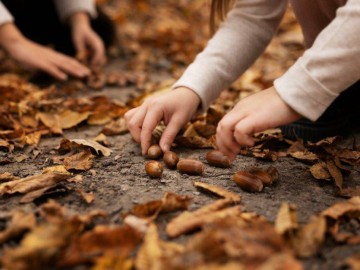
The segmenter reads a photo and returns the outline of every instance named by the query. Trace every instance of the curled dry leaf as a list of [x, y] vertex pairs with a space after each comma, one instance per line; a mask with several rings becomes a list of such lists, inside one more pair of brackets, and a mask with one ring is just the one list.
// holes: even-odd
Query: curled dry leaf
[[86, 120], [87, 120], [91, 113], [91, 112], [88, 111], [79, 113], [80, 112], [73, 111], [68, 109], [64, 111], [58, 116], [59, 118], [60, 127], [63, 129], [68, 129], [74, 127], [78, 125], [82, 122]]
[[70, 241], [79, 231], [82, 225], [82, 224], [75, 220], [63, 221], [57, 224], [47, 223], [37, 226], [33, 229], [23, 238], [18, 247], [6, 249], [3, 258], [2, 263], [5, 269], [21, 269], [26, 270], [39, 269], [43, 269], [47, 267], [54, 267], [57, 263], [57, 259], [65, 247], [69, 245]]
[[57, 165], [55, 166], [47, 167], [43, 169], [42, 173], [44, 174], [51, 173], [62, 174], [66, 174], [71, 175], [71, 173], [67, 171], [67, 168], [66, 170], [65, 165]]
[[242, 212], [240, 206], [233, 207], [224, 209], [223, 208], [233, 203], [231, 199], [222, 199], [208, 206], [203, 207], [196, 211], [192, 212], [185, 212], [180, 215], [169, 222], [166, 227], [166, 232], [169, 237], [176, 237], [203, 227], [205, 224], [213, 222], [217, 220], [237, 215]]
[[35, 227], [36, 221], [36, 219], [34, 213], [27, 213], [23, 211], [20, 210], [13, 212], [11, 220], [7, 226], [5, 230], [0, 232], [0, 244], [2, 244], [6, 242], [11, 239], [18, 237], [25, 233], [27, 231]]
[[302, 227], [297, 233], [295, 239], [294, 237], [292, 243], [296, 256], [304, 258], [310, 257], [316, 255], [319, 251], [322, 244], [324, 240], [327, 227], [326, 220], [324, 216], [316, 216], [311, 219], [309, 223]]
[[0, 174], [0, 183], [8, 182], [20, 179], [20, 178], [15, 176], [11, 173], [7, 172]]
[[85, 171], [90, 169], [92, 167], [93, 163], [94, 156], [92, 155], [90, 151], [82, 151], [82, 152], [75, 154], [71, 156], [65, 157], [63, 162], [66, 169], [67, 170]]
[[94, 193], [92, 192], [86, 193], [88, 192], [86, 192], [81, 189], [76, 189], [76, 190], [81, 196], [88, 205], [92, 203], [94, 201], [95, 197]]
[[299, 226], [297, 221], [296, 206], [285, 202], [283, 203], [282, 203], [276, 218], [275, 225], [275, 229], [279, 234], [284, 235], [290, 233], [290, 234], [297, 230]]
[[360, 197], [354, 197], [348, 200], [342, 201], [341, 201], [331, 206], [322, 212], [321, 215], [332, 219], [337, 220], [341, 217], [346, 215], [359, 216], [360, 214]]
[[70, 176], [66, 174], [59, 174], [50, 173], [46, 174], [42, 174], [36, 175], [13, 181], [0, 184], [0, 196], [7, 194], [22, 193], [22, 194], [45, 188], [50, 186], [54, 186], [56, 184], [66, 180], [70, 178]]
[[121, 117], [120, 119], [114, 120], [105, 126], [104, 127], [101, 132], [106, 135], [108, 136], [112, 136], [126, 134], [128, 131], [126, 124], [126, 120], [125, 119]]
[[283, 253], [279, 253], [272, 256], [261, 265], [258, 269], [259, 270], [303, 270], [303, 267], [300, 261], [296, 260], [296, 259], [292, 253], [288, 252], [281, 252]]
[[312, 175], [315, 179], [322, 180], [329, 180], [331, 176], [328, 170], [326, 165], [321, 163], [315, 163], [310, 169], [310, 171]]
[[110, 144], [105, 134], [101, 133], [99, 135], [94, 138], [94, 142], [95, 141], [105, 146], [109, 146]]
[[174, 269], [171, 265], [171, 260], [179, 256], [183, 252], [184, 248], [180, 245], [175, 243], [169, 242], [165, 242], [160, 239], [158, 230], [155, 224], [150, 224], [150, 225], [144, 238], [144, 243], [141, 247], [136, 257], [135, 261], [135, 265], [136, 269], [141, 270]]
[[336, 185], [340, 190], [341, 192], [342, 188], [343, 182], [343, 177], [341, 172], [339, 168], [338, 168], [333, 160], [327, 160], [326, 163], [327, 168], [330, 174], [334, 180]]
[[57, 134], [62, 134], [63, 132], [61, 127], [60, 120], [59, 116], [56, 114], [50, 114], [38, 112], [36, 116], [36, 119], [40, 120], [52, 133]]
[[217, 186], [201, 182], [193, 182], [193, 183], [195, 187], [200, 189], [201, 190], [207, 191], [211, 193], [215, 194], [225, 199], [229, 199], [233, 201], [234, 203], [238, 203], [242, 200], [241, 199], [240, 195], [226, 190]]
[[65, 252], [62, 258], [60, 259], [58, 264], [62, 267], [68, 267], [86, 263], [94, 262], [98, 258], [106, 254], [115, 255], [123, 259], [127, 258], [140, 242], [142, 237], [138, 232], [131, 227], [126, 225], [122, 226], [115, 226], [111, 227], [102, 225], [97, 225], [93, 230], [85, 232], [78, 238], [74, 238], [70, 245]]
[[188, 196], [180, 196], [170, 192], [166, 192], [161, 200], [157, 200], [151, 201], [147, 203], [134, 206], [130, 213], [131, 214], [143, 218], [156, 219], [159, 213], [164, 213], [187, 209], [191, 198]]
[[105, 156], [109, 156], [112, 152], [112, 150], [108, 148], [103, 146], [94, 140], [88, 139], [75, 139], [71, 140], [67, 139], [63, 139], [59, 147], [59, 151], [68, 152], [72, 150], [76, 150], [78, 151], [82, 149], [89, 149], [93, 150], [99, 155], [100, 153]]

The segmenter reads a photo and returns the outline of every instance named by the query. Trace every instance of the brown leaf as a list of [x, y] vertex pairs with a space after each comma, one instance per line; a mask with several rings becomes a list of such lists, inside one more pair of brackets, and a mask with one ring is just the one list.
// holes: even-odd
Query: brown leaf
[[64, 165], [57, 165], [55, 166], [47, 167], [43, 169], [42, 173], [45, 174], [49, 173], [62, 174], [66, 174], [71, 175], [71, 173], [67, 171], [67, 170]]
[[124, 118], [120, 118], [116, 120], [114, 120], [105, 126], [104, 127], [101, 132], [104, 134], [108, 136], [121, 135], [127, 133], [128, 131], [126, 124], [126, 122]]
[[310, 171], [312, 175], [315, 179], [324, 180], [329, 180], [331, 176], [328, 169], [327, 168], [326, 164], [319, 163], [315, 163], [310, 169]]
[[4, 252], [3, 260], [2, 262], [5, 269], [20, 269], [24, 270], [41, 269], [48, 267], [54, 267], [56, 264], [56, 260], [64, 248], [68, 245], [70, 241], [79, 231], [81, 225], [78, 221], [75, 220], [71, 221], [63, 221], [62, 223], [56, 224], [48, 223], [37, 226], [23, 238], [18, 247], [6, 249]]
[[92, 230], [84, 233], [77, 239], [73, 239], [72, 243], [67, 249], [63, 257], [59, 263], [60, 267], [68, 267], [95, 261], [99, 257], [105, 254], [117, 255], [120, 258], [127, 258], [133, 250], [134, 250], [141, 240], [141, 235], [135, 230], [129, 226], [114, 226], [110, 227], [103, 225], [98, 225]]
[[356, 187], [346, 188], [341, 190], [340, 193], [341, 196], [348, 198], [359, 196], [360, 196], [360, 186], [354, 186]]
[[336, 220], [343, 216], [351, 214], [352, 215], [360, 215], [360, 197], [353, 197], [351, 199], [339, 202], [333, 205], [325, 210], [320, 214], [323, 216], [328, 217], [333, 219]]
[[295, 232], [298, 228], [299, 227], [297, 219], [296, 206], [283, 202], [285, 203], [282, 203], [276, 218], [275, 225], [275, 229], [279, 234], [284, 235], [289, 233], [291, 234]]
[[99, 135], [94, 138], [94, 142], [95, 141], [105, 146], [109, 146], [110, 144], [106, 136], [107, 135], [105, 135], [102, 133], [99, 134]]
[[92, 268], [92, 270], [130, 270], [134, 269], [134, 263], [132, 259], [127, 259], [120, 257], [117, 255], [109, 254], [105, 254], [105, 255], [97, 259], [95, 264]]
[[326, 228], [327, 230], [326, 223], [326, 219], [322, 216], [318, 216], [312, 218], [309, 223], [302, 227], [298, 232], [296, 236], [293, 241], [293, 247], [297, 256], [304, 258], [313, 256], [317, 254], [325, 238]]
[[307, 151], [303, 152], [291, 152], [290, 155], [294, 158], [301, 161], [306, 162], [313, 163], [317, 161], [318, 159], [317, 155], [311, 152]]
[[85, 149], [90, 149], [94, 150], [99, 156], [100, 153], [105, 156], [109, 156], [112, 152], [112, 150], [108, 148], [103, 146], [97, 142], [93, 140], [89, 139], [75, 139], [71, 140], [67, 139], [63, 139], [58, 149], [63, 152], [77, 151]]
[[54, 185], [44, 187], [44, 188], [37, 189], [33, 191], [31, 191], [26, 194], [21, 198], [20, 203], [28, 203], [32, 202], [36, 199], [41, 197], [43, 194], [49, 190], [54, 188], [58, 186], [58, 184], [54, 184]]
[[234, 203], [238, 203], [242, 200], [241, 199], [240, 195], [232, 192], [227, 191], [224, 189], [217, 186], [216, 186], [201, 182], [193, 182], [194, 186], [203, 190], [210, 192], [219, 196], [226, 199], [231, 199]]
[[289, 252], [282, 252], [284, 253], [279, 253], [272, 256], [261, 265], [258, 269], [259, 270], [302, 270], [303, 268], [302, 264], [297, 260], [293, 257], [295, 256]]
[[350, 256], [351, 257], [346, 258], [345, 263], [346, 266], [350, 267], [351, 270], [359, 270], [360, 268], [360, 254], [354, 254]]
[[36, 131], [38, 132], [34, 132], [26, 135], [25, 136], [23, 139], [23, 143], [27, 144], [28, 145], [38, 145], [39, 143], [43, 132], [41, 131]]
[[144, 218], [155, 219], [160, 213], [164, 213], [187, 209], [189, 203], [191, 198], [187, 196], [180, 196], [170, 192], [166, 192], [161, 200], [151, 201], [147, 203], [134, 206], [130, 213], [138, 217]]
[[341, 192], [342, 188], [343, 182], [343, 177], [341, 172], [339, 168], [336, 166], [334, 161], [332, 160], [327, 160], [326, 163], [327, 168], [330, 174], [334, 180], [336, 185], [340, 190]]
[[155, 224], [151, 224], [148, 229], [146, 234], [144, 238], [144, 242], [139, 251], [136, 257], [135, 264], [136, 269], [141, 270], [149, 270], [172, 269], [169, 261], [177, 256], [183, 252], [183, 246], [175, 243], [165, 242], [160, 239], [159, 234], [157, 228]]
[[7, 172], [0, 174], [0, 183], [8, 182], [20, 179], [20, 178], [15, 176], [11, 173]]
[[88, 193], [80, 189], [76, 189], [76, 190], [81, 196], [88, 205], [90, 204], [94, 201], [95, 197], [94, 193], [92, 192], [90, 192]]
[[35, 226], [36, 222], [36, 217], [35, 219], [34, 213], [26, 213], [22, 211], [19, 210], [14, 213], [13, 213], [11, 221], [10, 221], [5, 230], [0, 232], [0, 244], [2, 244], [8, 241], [9, 240], [20, 236], [27, 231], [31, 229]]
[[215, 145], [213, 141], [199, 136], [190, 137], [186, 137], [180, 136], [181, 137], [176, 137], [175, 142], [175, 143], [180, 145], [186, 147], [197, 149], [201, 149], [214, 148]]
[[67, 180], [71, 176], [64, 174], [56, 174], [50, 173], [48, 174], [42, 174], [36, 175], [13, 181], [0, 184], [0, 196], [7, 194], [22, 193], [22, 194], [26, 193], [47, 187], [52, 186], [63, 181]]
[[84, 151], [79, 153], [78, 153], [68, 157], [65, 157], [63, 162], [66, 170], [71, 170], [84, 171], [88, 170], [92, 167], [93, 163], [93, 159], [94, 157], [91, 153], [90, 151]]
[[60, 122], [59, 116], [56, 114], [52, 114], [42, 113], [40, 112], [36, 114], [36, 119], [41, 121], [45, 126], [49, 128], [52, 133], [57, 134], [61, 134], [63, 133]]
[[234, 215], [238, 215], [241, 211], [240, 206], [237, 206], [225, 209], [221, 209], [232, 203], [232, 201], [228, 199], [222, 199], [211, 205], [200, 209], [194, 212], [185, 212], [180, 215], [169, 222], [166, 227], [166, 232], [169, 237], [176, 237], [181, 235], [195, 230], [200, 228], [204, 225], [215, 221], [223, 218], [230, 217]]
[[91, 112], [80, 112], [82, 113], [76, 112], [68, 109], [64, 111], [59, 115], [59, 119], [60, 127], [63, 129], [68, 129], [76, 126], [87, 119], [90, 116]]

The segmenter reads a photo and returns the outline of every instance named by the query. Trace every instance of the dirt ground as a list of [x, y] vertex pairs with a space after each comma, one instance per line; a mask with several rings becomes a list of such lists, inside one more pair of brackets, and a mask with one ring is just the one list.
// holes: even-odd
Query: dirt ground
[[[238, 156], [233, 165], [230, 169], [223, 169], [206, 166], [204, 175], [200, 177], [179, 174], [179, 172], [166, 169], [161, 180], [151, 179], [145, 174], [144, 165], [145, 159], [141, 154], [139, 146], [133, 142], [129, 134], [119, 136], [108, 137], [113, 153], [108, 157], [97, 157], [94, 164], [95, 176], [89, 171], [83, 173], [84, 179], [82, 189], [87, 192], [94, 192], [95, 196], [94, 202], [88, 205], [83, 201], [78, 193], [74, 191], [59, 190], [30, 204], [20, 204], [18, 196], [0, 198], [0, 214], [4, 214], [16, 208], [30, 208], [34, 210], [42, 203], [49, 198], [54, 199], [66, 207], [79, 213], [86, 212], [92, 209], [100, 209], [109, 213], [107, 223], [119, 223], [122, 219], [121, 214], [131, 209], [135, 204], [161, 198], [165, 191], [169, 191], [193, 197], [190, 209], [195, 209], [213, 200], [211, 196], [201, 193], [193, 186], [192, 181], [199, 180], [222, 187], [226, 189], [240, 194], [242, 198], [241, 204], [246, 211], [251, 211], [263, 215], [271, 221], [275, 220], [280, 204], [285, 201], [296, 205], [300, 223], [304, 223], [314, 214], [318, 213], [341, 199], [337, 195], [337, 190], [333, 183], [327, 182], [319, 182], [312, 177], [309, 171], [309, 165], [299, 162], [290, 157], [280, 158], [274, 162], [267, 162], [250, 157]], [[262, 193], [250, 193], [242, 191], [232, 180], [233, 173], [239, 170], [254, 166], [268, 166], [272, 165], [278, 169], [280, 177], [276, 184], [270, 187], [266, 187]], [[51, 165], [50, 157], [56, 153], [55, 149], [59, 144], [62, 137], [43, 138], [38, 148], [41, 152], [37, 158], [1, 165], [0, 173], [9, 172], [16, 176], [23, 177], [41, 173], [42, 169]], [[340, 269], [345, 258], [352, 254], [360, 252], [360, 245], [339, 245], [328, 241], [323, 246], [320, 253], [317, 257], [302, 261], [306, 269]], [[101, 127], [82, 126], [64, 132], [64, 138], [94, 138], [100, 131]], [[105, 95], [125, 101], [134, 93], [131, 88], [114, 88], [105, 88], [102, 92], [87, 91], [85, 95]], [[207, 150], [194, 150], [178, 148], [174, 150], [183, 158], [188, 157], [202, 160], [206, 163], [204, 156]], [[360, 172], [354, 171], [346, 178], [345, 185], [352, 186], [360, 183]], [[161, 228], [174, 214], [162, 215], [159, 222]], [[108, 70], [117, 69], [122, 63], [118, 59], [108, 66]], [[0, 157], [12, 157], [20, 153], [9, 154], [5, 152], [0, 152]], [[349, 138], [343, 143], [351, 143], [353, 138]], [[185, 241], [187, 236], [182, 236], [178, 241]], [[355, 136], [360, 139], [360, 132], [356, 132]], [[5, 224], [0, 224], [0, 229]]]

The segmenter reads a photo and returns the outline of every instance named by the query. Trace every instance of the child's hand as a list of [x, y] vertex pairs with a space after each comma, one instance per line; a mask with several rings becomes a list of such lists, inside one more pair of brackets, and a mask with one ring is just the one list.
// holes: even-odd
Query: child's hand
[[163, 120], [166, 126], [167, 126], [163, 133], [160, 141], [160, 145], [163, 151], [169, 150], [172, 143], [180, 129], [189, 121], [197, 109], [200, 103], [200, 98], [196, 93], [189, 89], [184, 87], [180, 87], [159, 97], [155, 97], [144, 102], [141, 106], [131, 110], [125, 114], [125, 117], [127, 124], [132, 136], [136, 142], [141, 143], [142, 153], [145, 155], [151, 143], [152, 132], [158, 123]]
[[75, 12], [69, 19], [70, 25], [72, 29], [72, 37], [76, 50], [79, 55], [84, 55], [87, 49], [90, 49], [92, 56], [91, 61], [91, 65], [96, 66], [103, 66], [106, 62], [105, 46], [102, 40], [98, 35], [91, 27], [88, 15], [84, 12]]
[[217, 128], [216, 141], [218, 149], [228, 156], [232, 161], [240, 151], [241, 146], [252, 146], [254, 142], [252, 135], [255, 133], [290, 123], [300, 118], [301, 116], [288, 106], [281, 98], [276, 91], [274, 87], [268, 89], [241, 100], [219, 123]]
[[7, 23], [7, 24], [0, 26], [0, 44], [9, 54], [14, 59], [30, 67], [42, 70], [47, 73], [60, 80], [66, 80], [68, 74], [78, 77], [83, 77], [90, 74], [90, 70], [74, 59], [65, 55], [64, 55], [44, 46], [37, 44], [29, 40], [22, 35], [13, 23]]

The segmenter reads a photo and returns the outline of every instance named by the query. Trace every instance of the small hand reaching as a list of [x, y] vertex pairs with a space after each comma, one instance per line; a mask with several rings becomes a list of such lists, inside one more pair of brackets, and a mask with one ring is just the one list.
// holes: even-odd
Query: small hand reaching
[[281, 98], [273, 86], [270, 88], [248, 97], [240, 101], [219, 123], [217, 128], [216, 141], [218, 149], [228, 156], [233, 161], [240, 151], [242, 146], [253, 146], [254, 143], [253, 134], [283, 125], [288, 124], [299, 119], [301, 116], [287, 105]]
[[159, 97], [155, 97], [147, 100], [140, 106], [127, 112], [125, 115], [128, 127], [132, 136], [136, 142], [141, 143], [142, 153], [145, 155], [151, 143], [152, 132], [158, 123], [163, 120], [166, 126], [160, 141], [160, 145], [163, 151], [170, 150], [171, 145], [180, 129], [190, 120], [200, 104], [200, 98], [196, 93], [189, 89], [184, 87], [180, 87]]

